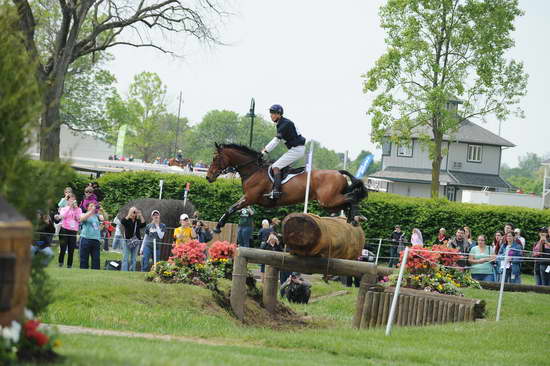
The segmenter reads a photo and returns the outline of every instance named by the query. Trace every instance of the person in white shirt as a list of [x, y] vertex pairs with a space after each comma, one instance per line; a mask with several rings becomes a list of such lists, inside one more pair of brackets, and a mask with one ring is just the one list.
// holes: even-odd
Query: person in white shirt
[[[160, 222], [160, 212], [157, 210], [153, 210], [151, 214], [152, 221], [145, 227], [145, 234], [140, 251], [142, 258], [142, 264], [141, 268], [142, 272], [148, 272], [151, 266], [149, 262], [150, 260], [154, 260], [154, 250], [156, 249], [156, 257], [158, 262], [160, 259], [160, 251], [161, 243], [166, 231], [166, 225]], [[156, 248], [155, 247], [155, 240], [156, 242]]]

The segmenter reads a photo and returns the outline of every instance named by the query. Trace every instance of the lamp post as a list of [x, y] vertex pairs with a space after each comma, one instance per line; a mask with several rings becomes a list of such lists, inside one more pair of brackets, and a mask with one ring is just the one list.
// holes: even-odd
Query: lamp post
[[249, 112], [246, 116], [251, 118], [250, 137], [249, 143], [249, 147], [252, 147], [253, 135], [254, 122], [255, 114], [255, 99], [253, 98], [251, 98], [250, 108]]

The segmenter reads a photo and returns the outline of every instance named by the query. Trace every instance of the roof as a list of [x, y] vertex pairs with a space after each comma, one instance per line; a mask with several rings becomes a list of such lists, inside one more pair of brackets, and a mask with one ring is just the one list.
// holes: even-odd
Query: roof
[[[508, 189], [512, 187], [498, 175], [483, 174], [451, 171], [440, 171], [440, 183], [445, 183], [450, 185], [484, 187], [497, 188], [504, 188]], [[431, 169], [408, 168], [396, 167], [388, 167], [385, 169], [372, 174], [368, 177], [385, 179], [398, 182], [406, 182], [431, 183], [432, 175]]]
[[[448, 135], [444, 135], [444, 141], [452, 141], [499, 146], [513, 147], [516, 145], [511, 142], [474, 123], [468, 120], [464, 120], [455, 134]], [[431, 130], [427, 127], [419, 127], [413, 133], [413, 138], [423, 134], [431, 135]]]
[[505, 181], [500, 176], [496, 175], [485, 174], [471, 173], [455, 171], [451, 171], [450, 173], [456, 180], [459, 185], [472, 186], [476, 186], [500, 188], [505, 188], [509, 189], [513, 187]]
[[[431, 169], [408, 168], [398, 167], [388, 167], [385, 169], [369, 175], [369, 177], [386, 179], [392, 181], [420, 182], [420, 183], [431, 182], [432, 178], [432, 173]], [[453, 183], [454, 179], [445, 172], [441, 170], [440, 175], [440, 182], [449, 183]]]
[[550, 159], [548, 159], [544, 161], [541, 163], [544, 165], [550, 165]]

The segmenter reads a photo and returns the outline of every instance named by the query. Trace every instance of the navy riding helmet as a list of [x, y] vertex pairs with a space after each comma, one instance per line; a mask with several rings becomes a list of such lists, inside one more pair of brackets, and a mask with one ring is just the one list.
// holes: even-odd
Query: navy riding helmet
[[282, 106], [278, 104], [274, 104], [269, 108], [269, 112], [271, 113], [275, 113], [281, 115], [283, 115], [283, 108]]

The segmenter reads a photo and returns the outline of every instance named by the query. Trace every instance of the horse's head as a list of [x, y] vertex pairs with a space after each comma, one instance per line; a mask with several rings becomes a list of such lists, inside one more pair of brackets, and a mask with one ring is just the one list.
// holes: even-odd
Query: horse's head
[[215, 143], [216, 151], [214, 155], [213, 159], [206, 176], [207, 180], [211, 183], [215, 181], [222, 172], [229, 167], [229, 161], [227, 156], [224, 152], [223, 147]]

